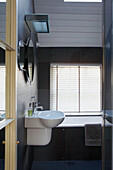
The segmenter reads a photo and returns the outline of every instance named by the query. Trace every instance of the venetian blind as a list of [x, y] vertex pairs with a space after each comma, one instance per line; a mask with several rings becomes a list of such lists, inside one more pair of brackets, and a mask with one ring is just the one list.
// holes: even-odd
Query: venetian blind
[[50, 75], [50, 109], [54, 110], [58, 110], [62, 111], [66, 113], [85, 112], [100, 112], [101, 110], [101, 106], [102, 88], [101, 84], [102, 80], [101, 71], [101, 66], [93, 66], [67, 65], [64, 64], [60, 65], [56, 64], [52, 65], [51, 64]]

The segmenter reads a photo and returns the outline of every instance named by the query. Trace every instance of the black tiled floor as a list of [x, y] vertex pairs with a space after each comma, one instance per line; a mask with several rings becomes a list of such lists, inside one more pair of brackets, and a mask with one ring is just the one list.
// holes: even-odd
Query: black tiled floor
[[101, 161], [78, 161], [74, 162], [68, 162], [68, 170], [102, 170], [102, 165]]
[[33, 162], [32, 169], [33, 170], [102, 170], [102, 162], [100, 161], [39, 161], [39, 162], [37, 161], [35, 162]]

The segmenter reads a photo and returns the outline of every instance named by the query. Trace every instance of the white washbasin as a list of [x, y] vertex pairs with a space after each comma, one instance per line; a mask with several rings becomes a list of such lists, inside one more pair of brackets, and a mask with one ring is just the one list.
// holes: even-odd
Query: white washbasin
[[48, 128], [52, 128], [57, 126], [62, 123], [65, 117], [64, 113], [59, 111], [55, 111], [49, 110], [47, 111], [43, 111], [39, 112], [38, 117], [39, 117], [41, 122], [44, 126]]
[[49, 110], [47, 111], [36, 111], [38, 112], [31, 116], [26, 116], [25, 119], [25, 128], [27, 128], [27, 145], [31, 145], [44, 146], [50, 143], [52, 135], [52, 128], [57, 126], [61, 123], [62, 123], [65, 117], [63, 112], [57, 111], [53, 111]]

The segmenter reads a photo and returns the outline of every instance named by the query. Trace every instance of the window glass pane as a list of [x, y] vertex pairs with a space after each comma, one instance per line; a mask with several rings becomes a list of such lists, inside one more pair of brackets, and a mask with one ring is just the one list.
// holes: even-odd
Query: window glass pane
[[58, 110], [60, 110], [66, 112], [71, 112], [78, 111], [79, 107], [78, 98], [79, 100], [78, 95], [79, 94], [78, 87], [78, 66], [59, 66], [58, 69]]
[[80, 111], [101, 111], [101, 91], [100, 93], [101, 88], [101, 84], [100, 77], [101, 77], [100, 66], [81, 66], [80, 69]]

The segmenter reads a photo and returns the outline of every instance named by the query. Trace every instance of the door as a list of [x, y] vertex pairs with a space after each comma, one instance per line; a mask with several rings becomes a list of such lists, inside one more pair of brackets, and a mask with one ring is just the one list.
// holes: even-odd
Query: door
[[113, 53], [112, 46], [113, 41], [112, 37], [113, 31], [112, 32], [113, 27], [112, 22], [113, 19], [112, 12], [113, 14], [112, 9], [113, 11], [112, 4], [113, 0], [105, 0], [103, 1], [104, 7], [103, 13], [104, 23], [104, 41], [103, 60], [103, 105], [104, 115], [103, 120], [104, 124], [103, 129], [103, 166], [103, 170], [113, 170], [113, 162], [112, 160], [113, 158], [112, 153], [113, 155], [112, 149], [113, 151], [113, 119], [112, 121], [113, 113], [113, 56], [112, 51]]

